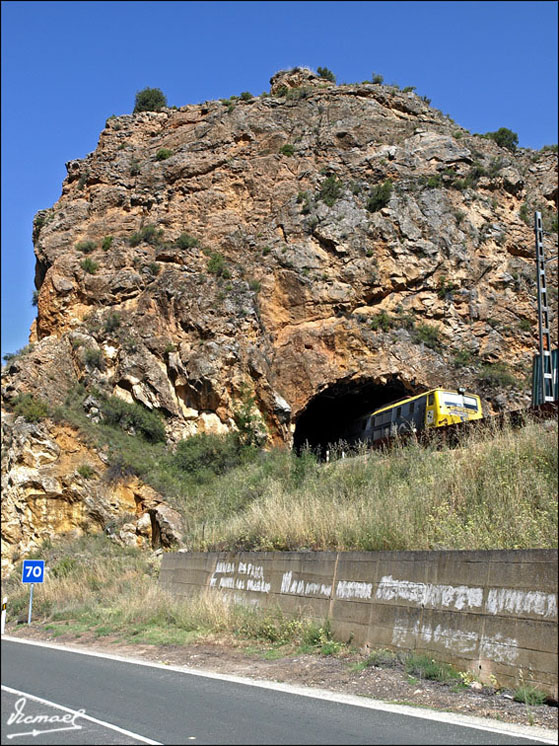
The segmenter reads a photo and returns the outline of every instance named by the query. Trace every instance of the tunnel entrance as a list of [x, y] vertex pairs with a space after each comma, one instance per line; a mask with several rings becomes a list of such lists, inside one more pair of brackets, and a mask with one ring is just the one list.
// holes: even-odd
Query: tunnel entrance
[[385, 384], [374, 383], [370, 380], [360, 381], [344, 381], [333, 384], [313, 398], [297, 419], [294, 435], [293, 447], [297, 453], [307, 445], [323, 457], [327, 449], [341, 440], [351, 443], [356, 441], [352, 433], [355, 422], [358, 418], [384, 405], [415, 393], [396, 378]]

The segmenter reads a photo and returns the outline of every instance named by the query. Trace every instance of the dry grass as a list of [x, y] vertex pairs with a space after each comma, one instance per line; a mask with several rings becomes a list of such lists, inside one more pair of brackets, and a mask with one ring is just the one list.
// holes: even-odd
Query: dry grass
[[532, 423], [523, 428], [486, 429], [462, 435], [459, 447], [453, 448], [409, 444], [393, 448], [389, 453], [364, 451], [357, 457], [320, 465], [309, 452], [297, 457], [286, 448], [253, 454], [252, 460], [216, 476], [201, 458], [198, 471], [185, 471], [170, 449], [161, 443], [151, 443], [105, 424], [94, 425], [84, 414], [80, 398], [83, 393], [70, 400], [65, 416], [93, 443], [108, 445], [112, 454], [159, 492], [183, 515], [185, 528], [184, 541], [189, 548], [202, 551], [217, 549], [278, 550], [313, 549], [366, 550], [555, 548], [557, 544], [557, 422]]
[[[158, 572], [157, 561], [136, 550], [119, 547], [103, 535], [82, 538], [76, 541], [63, 540], [55, 546], [44, 545], [39, 552], [46, 561], [46, 582], [35, 587], [33, 609], [33, 623], [43, 625], [56, 636], [67, 632], [78, 636], [91, 632], [98, 637], [111, 636], [127, 642], [155, 644], [184, 644], [195, 639], [219, 638], [224, 639], [240, 638], [276, 644], [309, 645], [319, 650], [326, 646], [337, 648], [338, 644], [331, 641], [327, 627], [320, 627], [309, 621], [284, 615], [279, 608], [259, 610], [234, 603], [223, 594], [209, 591], [184, 600], [170, 595], [157, 585]], [[20, 582], [21, 570], [18, 566], [13, 574], [3, 584], [3, 593], [9, 597], [9, 624], [27, 620], [29, 589]]]
[[[188, 543], [195, 549], [224, 549], [277, 550], [306, 549], [371, 550], [528, 548], [557, 546], [557, 423], [531, 424], [520, 430], [507, 428], [464, 436], [459, 448], [438, 450], [413, 443], [395, 448], [389, 453], [376, 452], [326, 465], [311, 463], [304, 467], [295, 485], [292, 470], [275, 469], [261, 480], [258, 496], [234, 515], [207, 525], [193, 527]], [[223, 491], [228, 488], [222, 479]]]

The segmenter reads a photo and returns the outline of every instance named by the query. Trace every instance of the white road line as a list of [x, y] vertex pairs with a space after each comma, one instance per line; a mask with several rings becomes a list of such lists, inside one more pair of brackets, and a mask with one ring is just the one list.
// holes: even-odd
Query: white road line
[[102, 720], [95, 718], [84, 713], [80, 712], [29, 693], [14, 689], [5, 685], [1, 685], [2, 690], [15, 695], [23, 696], [31, 700], [59, 709], [76, 716], [78, 718], [84, 719], [96, 724], [115, 731], [135, 739], [143, 743], [150, 744], [157, 746], [161, 746], [160, 742], [158, 742]]
[[389, 704], [379, 700], [318, 689], [264, 680], [258, 680], [181, 666], [174, 666], [96, 651], [90, 651], [60, 644], [21, 639], [5, 635], [1, 640], [48, 648], [62, 652], [68, 652], [170, 671], [278, 691], [370, 709], [385, 711], [417, 718], [432, 720], [511, 736], [516, 736], [557, 746], [557, 732], [539, 727], [499, 722], [486, 718], [432, 710], [432, 712], [406, 705]]

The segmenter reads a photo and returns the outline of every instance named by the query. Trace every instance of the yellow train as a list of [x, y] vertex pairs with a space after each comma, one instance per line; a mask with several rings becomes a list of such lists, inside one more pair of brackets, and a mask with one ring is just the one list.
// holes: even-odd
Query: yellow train
[[364, 442], [368, 442], [393, 437], [397, 435], [450, 425], [483, 418], [480, 396], [468, 393], [462, 387], [455, 391], [449, 391], [441, 388], [437, 388], [418, 395], [403, 399], [382, 407], [359, 419], [354, 437]]

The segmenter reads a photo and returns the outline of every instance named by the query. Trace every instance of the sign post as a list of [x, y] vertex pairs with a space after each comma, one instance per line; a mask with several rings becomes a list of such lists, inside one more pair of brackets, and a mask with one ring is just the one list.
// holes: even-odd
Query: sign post
[[34, 583], [40, 583], [44, 582], [44, 560], [24, 560], [23, 562], [22, 583], [31, 583], [30, 591], [30, 595], [28, 619], [28, 624], [31, 624], [32, 611], [33, 591]]

